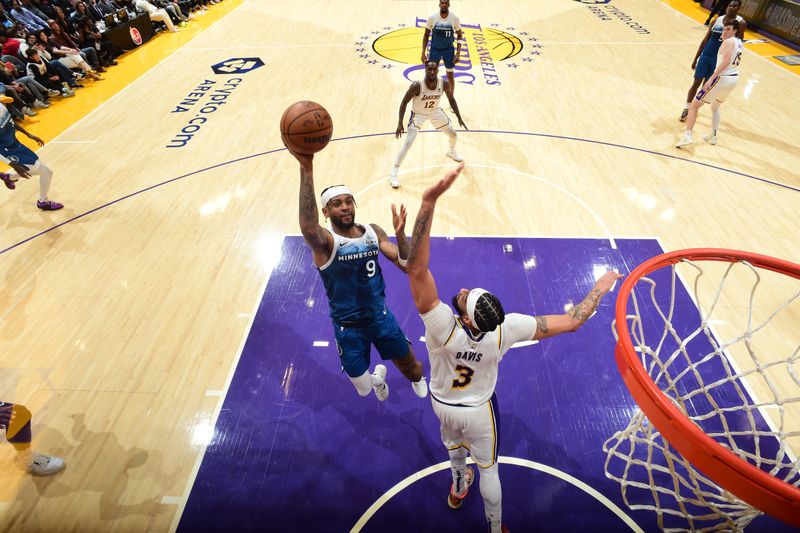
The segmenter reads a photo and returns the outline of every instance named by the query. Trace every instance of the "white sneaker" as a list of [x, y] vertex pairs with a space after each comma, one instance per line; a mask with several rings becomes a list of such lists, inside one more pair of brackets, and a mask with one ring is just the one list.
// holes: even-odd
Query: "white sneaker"
[[423, 375], [420, 380], [416, 382], [411, 381], [412, 387], [416, 395], [421, 398], [425, 398], [428, 393], [428, 388], [426, 379]]
[[400, 187], [400, 181], [398, 175], [397, 176], [398, 171], [398, 167], [394, 166], [391, 171], [389, 180], [392, 187], [396, 189]]
[[26, 466], [21, 465], [17, 462], [17, 466], [33, 475], [40, 476], [50, 476], [62, 470], [65, 466], [65, 462], [61, 458], [53, 456], [49, 456], [37, 453], [35, 453], [32, 462]]
[[384, 401], [388, 398], [389, 390], [388, 383], [386, 383], [385, 378], [387, 371], [386, 366], [378, 364], [380, 365], [376, 365], [373, 375], [379, 377], [381, 380], [381, 384], [377, 386], [373, 386], [373, 389], [379, 401]]
[[716, 145], [717, 143], [717, 137], [715, 134], [711, 134], [703, 137], [703, 139], [709, 143], [711, 145]]
[[675, 144], [676, 148], [680, 148], [684, 146], [687, 146], [693, 143], [692, 134], [690, 131], [686, 131], [676, 145]]
[[446, 155], [450, 158], [457, 162], [462, 162], [463, 158], [454, 150], [449, 150]]

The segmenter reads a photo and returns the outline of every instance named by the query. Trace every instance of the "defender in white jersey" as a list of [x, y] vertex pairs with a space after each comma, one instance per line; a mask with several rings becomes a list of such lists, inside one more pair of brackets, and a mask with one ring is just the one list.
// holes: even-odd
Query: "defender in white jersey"
[[[481, 471], [480, 491], [483, 497], [486, 517], [492, 532], [508, 531], [501, 523], [502, 492], [497, 465], [498, 448], [495, 387], [500, 363], [504, 355], [515, 343], [526, 340], [537, 340], [576, 330], [593, 314], [601, 299], [621, 276], [611, 270], [601, 277], [583, 301], [563, 315], [532, 316], [505, 312], [497, 297], [483, 289], [461, 289], [453, 299], [453, 309], [439, 300], [436, 283], [428, 267], [430, 254], [430, 233], [434, 208], [437, 200], [452, 184], [463, 169], [463, 164], [425, 191], [414, 227], [407, 268], [411, 290], [417, 309], [425, 324], [425, 340], [429, 353], [431, 369], [430, 391], [434, 410], [440, 421], [441, 438], [450, 455], [452, 481], [447, 504], [454, 509], [460, 508], [474, 477], [473, 468], [465, 466], [468, 451]], [[395, 227], [402, 226], [403, 208], [399, 216], [392, 205]]]
[[457, 116], [460, 126], [467, 130], [462, 118], [456, 101], [452, 93], [452, 85], [448, 81], [438, 77], [439, 62], [431, 60], [426, 63], [425, 76], [423, 80], [413, 82], [407, 91], [400, 105], [398, 125], [396, 131], [396, 138], [400, 138], [404, 131], [403, 122], [407, 105], [412, 100], [412, 110], [408, 126], [408, 134], [404, 144], [397, 156], [390, 175], [390, 183], [393, 188], [398, 188], [400, 184], [398, 173], [399, 168], [416, 138], [417, 134], [427, 121], [430, 121], [434, 128], [443, 132], [449, 137], [449, 150], [446, 155], [459, 163], [464, 160], [455, 150], [457, 135], [449, 118], [440, 107], [441, 95], [446, 94], [453, 111]]
[[676, 145], [677, 149], [693, 143], [693, 130], [699, 109], [705, 103], [711, 104], [712, 116], [712, 131], [710, 135], [703, 137], [712, 145], [717, 144], [717, 132], [721, 118], [720, 109], [722, 104], [737, 85], [739, 73], [739, 67], [743, 51], [743, 42], [735, 36], [739, 25], [738, 21], [725, 22], [722, 37], [723, 42], [718, 51], [716, 69], [705, 85], [698, 93], [690, 108], [686, 123], [686, 131]]

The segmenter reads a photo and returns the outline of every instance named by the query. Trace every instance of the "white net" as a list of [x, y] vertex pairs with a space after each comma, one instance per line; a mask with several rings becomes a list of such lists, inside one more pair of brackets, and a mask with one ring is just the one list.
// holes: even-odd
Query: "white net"
[[[800, 486], [800, 463], [797, 459], [800, 442], [800, 282], [792, 277], [752, 266], [749, 262], [684, 261], [657, 270], [637, 281], [628, 298], [626, 315], [632, 341], [644, 368], [661, 390], [688, 419], [719, 443], [745, 461], [794, 486]], [[665, 531], [740, 531], [762, 513], [704, 476], [669, 444], [640, 410], [635, 411], [627, 427], [604, 442], [606, 476], [620, 483], [624, 502], [631, 508], [656, 512], [659, 527]]]

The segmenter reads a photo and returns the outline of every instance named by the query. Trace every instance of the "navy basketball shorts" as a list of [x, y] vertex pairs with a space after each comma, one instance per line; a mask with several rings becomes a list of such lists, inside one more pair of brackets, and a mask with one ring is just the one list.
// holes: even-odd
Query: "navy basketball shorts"
[[715, 71], [716, 63], [716, 58], [703, 55], [701, 55], [698, 60], [696, 66], [694, 76], [695, 80], [700, 79], [708, 80]]
[[454, 69], [454, 62], [455, 52], [454, 48], [451, 46], [444, 49], [440, 49], [430, 48], [430, 54], [428, 59], [432, 61], [436, 61], [443, 60], [446, 70], [452, 72]]
[[335, 337], [342, 365], [348, 376], [353, 377], [361, 376], [369, 370], [371, 344], [375, 346], [382, 360], [398, 359], [406, 356], [409, 352], [410, 341], [406, 337], [390, 310], [385, 309], [384, 313], [376, 316], [374, 320], [362, 326], [354, 327], [345, 327], [334, 324]]

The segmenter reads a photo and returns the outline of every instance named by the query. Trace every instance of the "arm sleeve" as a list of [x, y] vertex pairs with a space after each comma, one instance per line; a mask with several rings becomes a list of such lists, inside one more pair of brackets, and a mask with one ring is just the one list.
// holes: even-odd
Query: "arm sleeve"
[[458, 17], [454, 17], [453, 26], [454, 33], [455, 32], [461, 31], [461, 27], [460, 20]]
[[429, 349], [434, 349], [442, 346], [454, 332], [458, 325], [452, 310], [448, 305], [440, 301], [436, 307], [427, 313], [420, 315], [425, 325], [425, 330], [426, 344]]
[[503, 336], [501, 340], [501, 351], [504, 352], [512, 347], [515, 343], [523, 341], [532, 340], [536, 332], [537, 324], [534, 316], [512, 313], [507, 315], [502, 326], [502, 330]]

